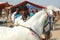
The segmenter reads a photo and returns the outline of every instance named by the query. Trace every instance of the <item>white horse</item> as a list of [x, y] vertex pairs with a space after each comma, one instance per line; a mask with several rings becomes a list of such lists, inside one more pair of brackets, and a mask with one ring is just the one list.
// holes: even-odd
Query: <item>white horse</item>
[[[21, 24], [22, 26], [16, 26], [12, 28], [6, 27], [0, 27], [0, 40], [40, 40], [39, 35], [40, 37], [43, 31], [43, 25], [47, 17], [47, 13], [46, 15], [45, 11], [41, 11], [37, 13], [31, 18], [27, 21], [26, 22], [26, 23]], [[30, 27], [32, 30], [35, 30], [33, 31], [32, 31], [28, 28], [23, 27], [23, 26]], [[24, 25], [24, 24], [25, 24], [26, 25]], [[36, 32], [36, 33], [35, 34], [35, 32]], [[38, 35], [37, 36], [37, 34], [38, 34]]]

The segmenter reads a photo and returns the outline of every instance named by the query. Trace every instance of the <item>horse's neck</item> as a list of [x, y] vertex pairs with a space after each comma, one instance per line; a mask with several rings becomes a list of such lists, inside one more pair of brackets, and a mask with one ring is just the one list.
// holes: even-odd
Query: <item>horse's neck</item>
[[25, 24], [32, 27], [38, 20], [39, 19], [42, 14], [43, 16], [44, 11], [41, 11], [37, 13], [27, 21], [26, 20]]
[[35, 33], [38, 33], [40, 37], [41, 33], [42, 35], [44, 23], [47, 17], [46, 13], [44, 13], [44, 14], [40, 16], [39, 20], [32, 26], [34, 27], [30, 27], [35, 31], [37, 32]]

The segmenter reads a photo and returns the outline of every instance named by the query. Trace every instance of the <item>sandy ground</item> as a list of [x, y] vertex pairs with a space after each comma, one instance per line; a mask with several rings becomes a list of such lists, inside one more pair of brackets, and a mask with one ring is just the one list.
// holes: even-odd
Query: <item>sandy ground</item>
[[59, 19], [56, 24], [59, 24], [59, 25], [56, 25], [55, 28], [57, 30], [53, 30], [52, 32], [52, 36], [50, 40], [60, 40], [60, 24], [60, 19]]
[[60, 40], [60, 30], [54, 30], [56, 31], [52, 31], [52, 36], [50, 40]]

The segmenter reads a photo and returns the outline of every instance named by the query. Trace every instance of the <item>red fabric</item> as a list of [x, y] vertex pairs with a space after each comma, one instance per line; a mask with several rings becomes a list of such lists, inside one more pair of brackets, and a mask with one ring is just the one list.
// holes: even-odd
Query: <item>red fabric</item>
[[39, 8], [47, 8], [43, 6], [40, 6], [36, 4], [26, 1], [23, 2], [18, 4], [12, 7], [13, 9], [13, 7], [17, 7], [25, 4], [26, 3], [30, 4]]
[[0, 10], [6, 7], [10, 6], [6, 1], [5, 3], [1, 3], [0, 6]]

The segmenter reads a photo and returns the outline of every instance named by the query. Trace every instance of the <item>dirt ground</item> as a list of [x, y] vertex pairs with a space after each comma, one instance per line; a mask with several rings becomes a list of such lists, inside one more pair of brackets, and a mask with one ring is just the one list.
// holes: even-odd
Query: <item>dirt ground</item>
[[56, 24], [59, 24], [59, 25], [57, 25], [55, 26], [55, 30], [51, 31], [52, 32], [52, 36], [50, 40], [60, 40], [60, 25], [60, 19], [59, 19]]
[[60, 30], [54, 30], [56, 31], [52, 31], [52, 36], [50, 40], [60, 40]]

